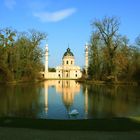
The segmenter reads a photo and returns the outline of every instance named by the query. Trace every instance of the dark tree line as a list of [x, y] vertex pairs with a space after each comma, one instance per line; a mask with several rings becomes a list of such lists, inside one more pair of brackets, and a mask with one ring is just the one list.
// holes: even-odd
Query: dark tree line
[[114, 81], [140, 81], [140, 35], [136, 40], [136, 41], [135, 45], [130, 45], [129, 43], [129, 39], [125, 36], [120, 35], [119, 32], [119, 28], [120, 24], [119, 20], [115, 17], [106, 17], [101, 20], [95, 20], [92, 24], [93, 30], [90, 42], [89, 53], [89, 60], [88, 77], [91, 79], [95, 80]]
[[9, 28], [5, 28], [7, 29], [1, 29], [0, 32], [0, 81], [4, 82], [4, 81], [23, 80], [21, 81], [28, 80], [33, 80], [37, 78], [39, 73], [43, 67], [42, 60], [43, 52], [41, 48], [39, 46], [42, 40], [46, 38], [46, 34], [35, 30], [31, 30], [27, 32], [21, 33], [16, 31]]

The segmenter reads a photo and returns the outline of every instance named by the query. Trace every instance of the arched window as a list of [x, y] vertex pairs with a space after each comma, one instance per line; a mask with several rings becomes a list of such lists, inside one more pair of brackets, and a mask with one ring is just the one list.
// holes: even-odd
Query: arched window
[[67, 78], [68, 76], [68, 72], [66, 76]]
[[71, 61], [71, 64], [73, 64], [73, 61]]
[[68, 65], [68, 60], [66, 62]]

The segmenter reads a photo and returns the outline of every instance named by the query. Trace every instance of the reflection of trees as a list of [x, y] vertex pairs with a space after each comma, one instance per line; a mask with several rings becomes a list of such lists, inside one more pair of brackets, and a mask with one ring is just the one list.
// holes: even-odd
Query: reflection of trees
[[139, 98], [140, 100], [140, 94], [138, 94], [140, 89], [140, 88], [136, 87], [122, 86], [113, 86], [96, 85], [92, 86], [89, 86], [88, 90], [89, 98], [89, 107], [90, 105], [89, 115], [92, 117], [100, 117], [123, 116], [135, 113], [138, 112], [135, 110], [138, 110], [139, 112], [137, 113], [140, 113], [139, 107], [140, 107]]
[[25, 117], [35, 117], [38, 111], [39, 111], [38, 96], [39, 95], [36, 89], [35, 85], [18, 85], [16, 86], [12, 85], [10, 86], [6, 86], [0, 87], [0, 116], [8, 116]]

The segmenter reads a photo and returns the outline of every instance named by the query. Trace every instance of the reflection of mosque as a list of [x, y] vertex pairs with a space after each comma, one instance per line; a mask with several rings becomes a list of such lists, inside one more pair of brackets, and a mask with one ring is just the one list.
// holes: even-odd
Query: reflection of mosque
[[[49, 80], [44, 82], [45, 90], [45, 110], [47, 113], [48, 109], [48, 87], [53, 86], [57, 87], [56, 88], [56, 92], [61, 94], [62, 100], [64, 104], [64, 105], [66, 108], [67, 112], [69, 112], [72, 105], [73, 105], [75, 96], [76, 95], [80, 93], [80, 84], [73, 80]], [[85, 111], [84, 110], [86, 117], [88, 113], [88, 93], [87, 89], [85, 90], [84, 103], [85, 101], [84, 105]]]
[[62, 95], [62, 100], [68, 112], [70, 109], [70, 108], [72, 105], [73, 104], [75, 95], [79, 93], [80, 91], [80, 84], [76, 82], [71, 80], [72, 81], [68, 80], [62, 80], [64, 81], [59, 81], [59, 87], [56, 88], [57, 92], [61, 93]]

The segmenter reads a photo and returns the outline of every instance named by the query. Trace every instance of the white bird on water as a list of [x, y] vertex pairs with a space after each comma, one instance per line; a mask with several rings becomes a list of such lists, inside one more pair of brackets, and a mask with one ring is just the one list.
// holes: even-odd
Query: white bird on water
[[70, 114], [68, 115], [75, 116], [79, 114], [79, 112], [75, 109], [74, 109], [68, 113]]

